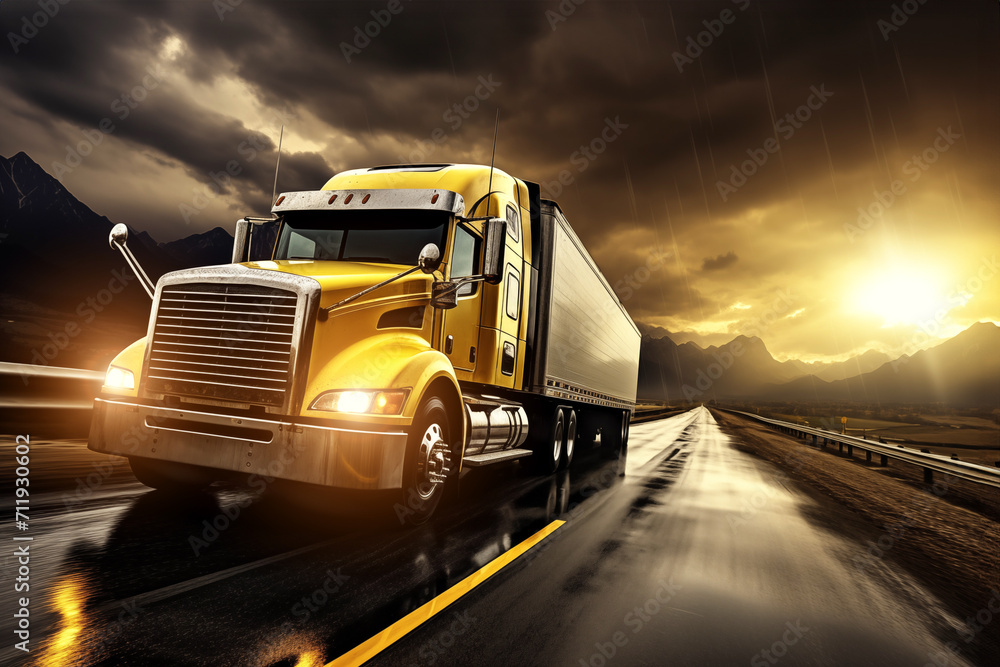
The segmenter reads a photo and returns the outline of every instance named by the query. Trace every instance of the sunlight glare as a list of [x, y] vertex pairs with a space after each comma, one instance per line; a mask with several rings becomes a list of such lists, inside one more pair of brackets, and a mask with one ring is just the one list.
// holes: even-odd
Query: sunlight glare
[[917, 324], [934, 317], [942, 301], [940, 283], [928, 270], [908, 270], [892, 269], [876, 275], [859, 285], [853, 298], [855, 306], [864, 312], [875, 314], [883, 318], [883, 327], [911, 324]]

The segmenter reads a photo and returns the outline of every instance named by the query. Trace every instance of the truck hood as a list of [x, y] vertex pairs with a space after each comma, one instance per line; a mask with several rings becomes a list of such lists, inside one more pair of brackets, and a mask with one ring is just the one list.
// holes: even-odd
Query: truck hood
[[[320, 306], [325, 307], [394, 276], [406, 269], [406, 266], [363, 262], [303, 260], [268, 260], [242, 263], [249, 268], [274, 271], [311, 278], [320, 283], [322, 291]], [[419, 272], [415, 272], [375, 291], [354, 303], [363, 303], [370, 299], [408, 295], [429, 295], [433, 277]]]

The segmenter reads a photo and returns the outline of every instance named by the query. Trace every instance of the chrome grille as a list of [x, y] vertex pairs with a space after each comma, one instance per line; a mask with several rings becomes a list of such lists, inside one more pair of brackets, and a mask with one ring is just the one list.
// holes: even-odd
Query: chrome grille
[[155, 393], [194, 396], [273, 406], [283, 406], [290, 384], [297, 296], [291, 291], [257, 285], [212, 283], [166, 285], [162, 291], [153, 331], [145, 377], [147, 390]]

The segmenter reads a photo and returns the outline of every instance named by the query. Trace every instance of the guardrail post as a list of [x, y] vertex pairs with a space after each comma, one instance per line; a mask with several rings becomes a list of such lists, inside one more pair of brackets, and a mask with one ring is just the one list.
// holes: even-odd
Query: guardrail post
[[838, 453], [842, 453], [843, 451], [843, 444], [842, 442], [838, 442]]
[[888, 458], [886, 455], [882, 454], [881, 456], [880, 454], [880, 465], [883, 466], [887, 466], [888, 462]]
[[872, 453], [869, 449], [866, 452], [866, 462], [871, 464], [872, 460]]
[[924, 483], [928, 485], [933, 485], [933, 470], [929, 468], [924, 468]]
[[852, 457], [853, 455], [853, 445], [848, 444], [847, 449], [847, 453], [848, 457]]

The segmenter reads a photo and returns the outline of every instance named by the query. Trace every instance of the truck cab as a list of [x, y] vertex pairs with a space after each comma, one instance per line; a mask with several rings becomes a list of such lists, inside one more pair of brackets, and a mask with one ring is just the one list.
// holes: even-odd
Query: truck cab
[[[544, 473], [571, 462], [577, 431], [598, 434], [620, 453], [627, 437], [627, 418], [634, 405], [639, 332], [554, 203], [541, 201], [537, 187], [486, 165], [436, 165], [377, 167], [340, 172], [316, 191], [284, 193], [274, 201], [271, 218], [238, 220], [232, 264], [179, 271], [163, 275], [155, 286], [148, 333], [113, 360], [95, 410], [89, 445], [93, 450], [127, 456], [139, 480], [153, 487], [179, 489], [205, 485], [224, 472], [346, 489], [393, 490], [400, 521], [419, 524], [433, 514], [445, 485], [471, 467], [530, 457]], [[584, 369], [580, 386], [561, 382], [550, 371], [559, 361], [594, 366], [589, 340], [575, 349], [550, 350], [551, 327], [567, 297], [551, 284], [559, 264], [553, 243], [560, 229], [569, 231], [588, 263], [581, 277], [600, 287], [599, 328], [612, 323], [626, 349], [601, 351], [602, 369]], [[255, 239], [259, 247], [265, 226], [278, 226], [269, 259], [251, 260]], [[601, 391], [599, 375], [625, 370], [612, 395]], [[127, 254], [123, 237], [111, 241]]]

